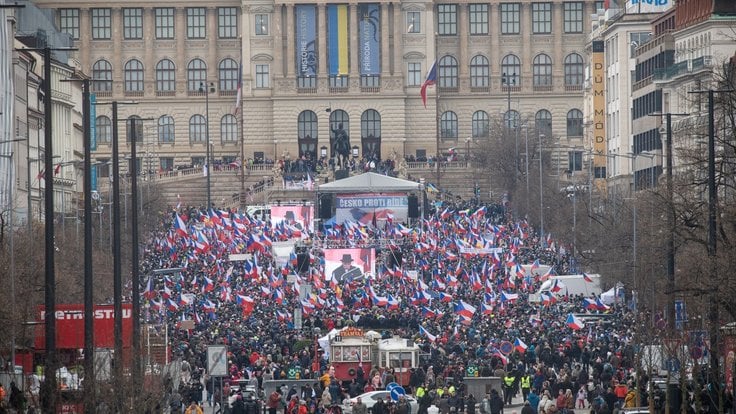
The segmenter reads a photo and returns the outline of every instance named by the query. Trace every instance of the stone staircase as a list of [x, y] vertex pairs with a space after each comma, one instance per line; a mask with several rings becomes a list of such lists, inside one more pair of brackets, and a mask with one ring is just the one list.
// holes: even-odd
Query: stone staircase
[[[334, 180], [327, 172], [314, 177], [314, 190], [286, 187], [280, 179], [274, 181], [273, 169], [272, 165], [255, 165], [246, 169], [246, 174], [243, 180], [238, 169], [225, 168], [212, 172], [210, 179], [211, 200], [219, 208], [236, 208], [241, 206], [277, 203], [300, 203], [309, 202], [316, 203], [316, 189], [319, 184]], [[138, 184], [142, 191], [152, 193], [159, 204], [174, 206], [178, 204], [200, 206], [206, 205], [207, 181], [200, 166], [190, 169], [174, 171], [140, 178]], [[456, 161], [442, 164], [440, 170], [440, 186], [444, 190], [442, 195], [428, 191], [428, 199], [433, 200], [448, 200], [460, 197], [467, 200], [474, 197], [474, 188], [479, 187], [481, 200], [499, 201], [502, 193], [501, 189], [492, 188], [492, 181], [489, 175], [480, 173], [478, 168], [466, 161]], [[425, 185], [437, 183], [437, 165], [424, 162], [413, 162], [407, 164], [407, 176], [413, 180], [424, 179]], [[123, 191], [130, 186], [128, 177], [120, 184]], [[103, 186], [100, 191], [107, 192], [108, 180], [102, 180]], [[240, 192], [245, 187], [245, 193]]]

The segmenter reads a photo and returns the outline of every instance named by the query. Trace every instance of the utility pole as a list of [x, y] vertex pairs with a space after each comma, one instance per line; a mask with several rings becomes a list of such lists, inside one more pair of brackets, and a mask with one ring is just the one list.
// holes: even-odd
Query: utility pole
[[130, 173], [131, 181], [131, 196], [132, 212], [131, 223], [132, 227], [131, 244], [132, 311], [132, 356], [130, 360], [132, 365], [131, 369], [133, 388], [132, 396], [134, 401], [138, 400], [136, 390], [140, 389], [141, 362], [139, 358], [141, 354], [140, 339], [140, 291], [139, 268], [139, 255], [138, 210], [138, 192], [137, 179], [138, 173], [137, 144], [138, 136], [137, 121], [134, 117], [130, 119], [131, 143], [131, 154], [133, 169]]
[[85, 372], [84, 385], [84, 407], [85, 413], [90, 414], [94, 413], [95, 389], [94, 350], [94, 321], [93, 308], [94, 304], [93, 287], [92, 235], [91, 164], [91, 147], [92, 143], [90, 111], [91, 107], [90, 96], [90, 79], [82, 79], [83, 93], [83, 113], [84, 177], [83, 181], [84, 201], [84, 314], [85, 321], [84, 348], [84, 366]]
[[[121, 232], [120, 218], [121, 214], [120, 205], [120, 177], [119, 154], [118, 109], [118, 102], [113, 100], [112, 104], [112, 174], [113, 178], [112, 191], [113, 251], [113, 275], [114, 343], [113, 373], [114, 381], [119, 390], [122, 386], [123, 364], [122, 311], [122, 283]], [[121, 392], [117, 392], [114, 411], [121, 412], [123, 396]]]

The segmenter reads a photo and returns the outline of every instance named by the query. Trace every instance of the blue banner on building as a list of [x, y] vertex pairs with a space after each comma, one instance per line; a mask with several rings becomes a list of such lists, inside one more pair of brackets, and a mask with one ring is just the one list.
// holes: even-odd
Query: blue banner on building
[[297, 72], [298, 76], [316, 76], [317, 70], [316, 31], [316, 7], [312, 5], [298, 5], [295, 7], [296, 17], [296, 52]]
[[[89, 115], [90, 119], [90, 147], [91, 151], [96, 151], [97, 147], [96, 130], [96, 96], [94, 93], [90, 93], [90, 111]], [[91, 190], [96, 192], [97, 188], [97, 166], [92, 166], [91, 171]]]
[[378, 4], [364, 4], [359, 6], [359, 14], [360, 18], [359, 29], [359, 51], [360, 71], [361, 75], [379, 75], [380, 73], [380, 10]]

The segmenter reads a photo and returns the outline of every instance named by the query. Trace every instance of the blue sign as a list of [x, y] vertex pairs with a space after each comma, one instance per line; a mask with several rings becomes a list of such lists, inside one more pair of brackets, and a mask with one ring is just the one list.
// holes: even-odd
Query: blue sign
[[296, 49], [297, 75], [307, 77], [316, 76], [317, 72], [316, 32], [315, 21], [316, 23], [316, 7], [312, 5], [298, 5], [295, 7], [296, 17]]
[[685, 304], [683, 300], [675, 300], [674, 306], [675, 308], [675, 325], [678, 330], [683, 330], [683, 322], [687, 322], [687, 318]]
[[398, 401], [400, 397], [406, 395], [405, 389], [400, 386], [398, 386], [393, 388], [390, 392], [391, 399], [394, 401]]
[[[90, 95], [90, 111], [89, 115], [90, 119], [90, 150], [95, 152], [97, 148], [96, 131], [96, 96], [93, 92]], [[93, 165], [90, 170], [91, 176], [91, 190], [96, 192], [97, 188], [97, 166]]]
[[672, 373], [676, 373], [679, 372], [680, 368], [680, 362], [678, 358], [673, 357], [669, 359], [668, 359], [666, 364], [667, 366], [667, 370]]
[[395, 388], [400, 386], [399, 384], [395, 382], [390, 382], [392, 383], [387, 384], [385, 388], [386, 390], [386, 391], [390, 392]]
[[631, 0], [631, 4], [645, 4], [659, 6], [665, 6], [669, 4], [669, 0]]
[[360, 75], [380, 75], [380, 10], [378, 4], [361, 4], [359, 8], [360, 23], [359, 24], [359, 49]]

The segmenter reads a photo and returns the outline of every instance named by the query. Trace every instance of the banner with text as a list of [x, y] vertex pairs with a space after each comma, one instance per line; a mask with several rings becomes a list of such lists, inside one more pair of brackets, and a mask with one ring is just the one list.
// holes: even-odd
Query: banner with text
[[328, 23], [328, 41], [329, 63], [329, 74], [334, 76], [347, 75], [349, 70], [348, 61], [348, 13], [347, 5], [342, 4], [340, 5], [331, 4], [327, 5]]
[[359, 29], [360, 47], [359, 51], [360, 59], [360, 71], [361, 75], [379, 75], [380, 73], [380, 10], [378, 4], [363, 4], [359, 6], [359, 14], [360, 18]]
[[296, 21], [296, 34], [295, 38], [296, 44], [296, 51], [297, 73], [300, 76], [316, 76], [317, 69], [316, 32], [316, 6], [310, 5], [295, 5]]
[[390, 193], [388, 194], [356, 194], [348, 195], [342, 194], [336, 197], [336, 223], [341, 224], [347, 221], [376, 225], [380, 222], [391, 220], [398, 223], [405, 222], [408, 218], [408, 198], [406, 194], [396, 193], [397, 194]]

